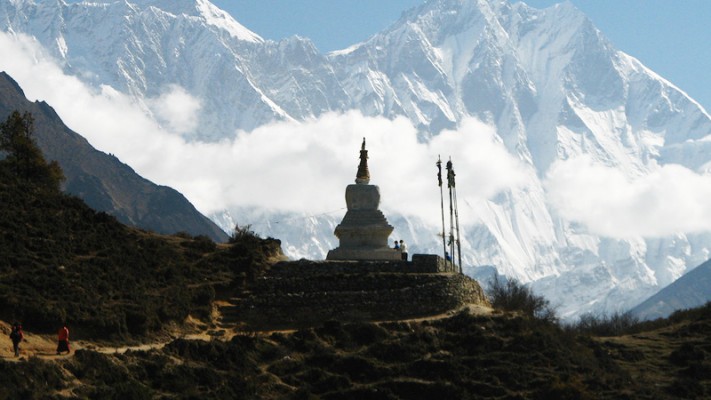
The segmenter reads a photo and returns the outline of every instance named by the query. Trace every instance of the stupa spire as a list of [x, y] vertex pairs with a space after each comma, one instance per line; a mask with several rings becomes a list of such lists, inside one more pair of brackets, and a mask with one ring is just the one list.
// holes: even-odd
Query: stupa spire
[[366, 147], [366, 140], [364, 137], [363, 140], [360, 152], [360, 162], [359, 164], [355, 182], [358, 184], [368, 184], [370, 180], [370, 176], [367, 162], [368, 156], [368, 152], [365, 147]]

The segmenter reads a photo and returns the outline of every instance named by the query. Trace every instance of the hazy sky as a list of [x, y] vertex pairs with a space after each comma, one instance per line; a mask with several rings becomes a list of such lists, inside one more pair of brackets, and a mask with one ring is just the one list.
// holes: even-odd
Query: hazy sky
[[[571, 0], [573, 4], [587, 15], [617, 48], [637, 58], [650, 68], [679, 87], [705, 107], [707, 111], [711, 110], [711, 0]], [[322, 52], [341, 49], [368, 38], [397, 20], [403, 11], [423, 3], [424, 0], [212, 0], [212, 2], [230, 13], [243, 25], [265, 38], [275, 40], [295, 34], [310, 38]], [[544, 8], [561, 2], [557, 0], [527, 0], [527, 4], [537, 8]]]

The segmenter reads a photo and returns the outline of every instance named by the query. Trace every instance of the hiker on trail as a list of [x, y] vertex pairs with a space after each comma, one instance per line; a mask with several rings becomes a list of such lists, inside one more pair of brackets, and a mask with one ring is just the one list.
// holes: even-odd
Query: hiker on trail
[[69, 340], [69, 331], [65, 323], [62, 328], [59, 329], [58, 334], [58, 339], [57, 356], [62, 352], [70, 353]]
[[15, 323], [12, 328], [10, 335], [9, 335], [12, 342], [14, 351], [15, 357], [19, 357], [19, 345], [21, 341], [22, 341], [24, 337], [21, 324]]
[[407, 261], [408, 259], [407, 246], [403, 240], [400, 240], [399, 246], [400, 246], [401, 255], [401, 259], [404, 261]]
[[400, 249], [399, 243], [396, 239], [394, 242], [394, 246], [393, 249], [397, 251], [401, 250]]

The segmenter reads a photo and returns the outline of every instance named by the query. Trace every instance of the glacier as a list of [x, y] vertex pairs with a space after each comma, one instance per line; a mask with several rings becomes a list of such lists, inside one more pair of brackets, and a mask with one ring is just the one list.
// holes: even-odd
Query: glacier
[[[95, 88], [110, 87], [131, 97], [146, 113], [160, 119], [152, 101], [175, 85], [202, 103], [195, 129], [181, 133], [188, 141], [216, 143], [276, 122], [309, 121], [330, 114], [358, 110], [364, 117], [406, 118], [415, 128], [418, 141], [427, 144], [446, 131], [456, 130], [471, 117], [491, 126], [507, 152], [521, 162], [524, 182], [485, 198], [459, 198], [460, 214], [468, 216], [461, 232], [465, 272], [473, 276], [493, 265], [501, 273], [526, 283], [556, 306], [561, 317], [569, 319], [586, 312], [625, 311], [708, 259], [711, 234], [703, 229], [649, 234], [629, 228], [624, 236], [599, 232], [586, 223], [585, 210], [566, 209], [553, 201], [556, 177], [550, 173], [576, 165], [581, 156], [590, 164], [611, 169], [630, 181], [647, 177], [668, 165], [678, 165], [705, 177], [711, 161], [711, 118], [701, 106], [681, 90], [617, 48], [577, 8], [566, 2], [539, 11], [521, 2], [482, 0], [434, 0], [408, 11], [389, 28], [346, 49], [322, 55], [307, 38], [293, 37], [274, 42], [261, 38], [207, 0], [97, 0], [70, 4], [64, 1], [0, 0], [0, 26], [5, 33], [30, 35], [48, 51], [66, 73]], [[333, 232], [343, 213], [312, 214], [235, 204], [211, 217], [226, 230], [250, 224], [260, 234], [278, 237], [289, 257], [320, 259], [337, 244]], [[421, 218], [392, 209], [385, 213], [399, 236], [415, 251], [438, 253], [441, 249], [440, 228]]]

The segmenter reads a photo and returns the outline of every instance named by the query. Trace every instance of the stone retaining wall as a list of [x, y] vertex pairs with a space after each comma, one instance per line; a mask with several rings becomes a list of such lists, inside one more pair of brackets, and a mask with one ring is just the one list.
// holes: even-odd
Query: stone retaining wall
[[307, 275], [342, 273], [357, 273], [370, 272], [385, 273], [389, 272], [394, 273], [423, 273], [456, 272], [451, 263], [445, 263], [443, 259], [436, 255], [414, 254], [411, 261], [341, 261], [337, 260], [321, 261], [313, 261], [304, 259], [297, 261], [280, 262], [272, 266], [271, 271], [272, 275], [277, 274], [282, 276], [287, 275], [291, 276], [309, 274]]
[[425, 270], [438, 269], [427, 256], [425, 266], [416, 262], [375, 262], [335, 261], [317, 262], [304, 260], [293, 262], [282, 262], [274, 265], [267, 275], [257, 280], [251, 288], [252, 294], [239, 304], [238, 318], [252, 329], [294, 328], [318, 325], [328, 320], [355, 321], [396, 320], [439, 314], [466, 304], [485, 304], [486, 300], [479, 284], [465, 275], [447, 272], [419, 272]]

